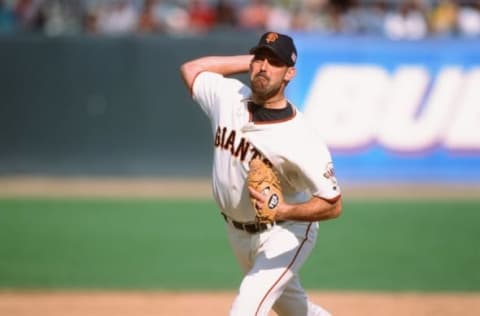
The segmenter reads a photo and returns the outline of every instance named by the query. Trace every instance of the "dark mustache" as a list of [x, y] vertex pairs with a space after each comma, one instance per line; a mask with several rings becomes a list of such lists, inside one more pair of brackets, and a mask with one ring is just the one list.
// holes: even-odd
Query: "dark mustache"
[[268, 80], [269, 80], [269, 77], [263, 73], [258, 73], [255, 77], [255, 78], [260, 77], [264, 78]]

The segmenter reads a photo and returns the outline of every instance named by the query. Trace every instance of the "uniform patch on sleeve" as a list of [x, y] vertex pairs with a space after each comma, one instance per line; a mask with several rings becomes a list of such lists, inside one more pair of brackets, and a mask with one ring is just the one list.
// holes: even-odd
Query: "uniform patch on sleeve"
[[337, 190], [337, 181], [335, 175], [334, 167], [332, 162], [328, 162], [325, 168], [325, 173], [324, 171], [323, 176], [331, 182], [333, 189], [333, 190]]

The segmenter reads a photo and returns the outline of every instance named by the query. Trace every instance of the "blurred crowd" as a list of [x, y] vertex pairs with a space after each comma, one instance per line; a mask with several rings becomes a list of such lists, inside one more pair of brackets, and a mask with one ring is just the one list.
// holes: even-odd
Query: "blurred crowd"
[[336, 34], [384, 36], [395, 39], [418, 39], [435, 36], [447, 36], [480, 37], [480, 0], [276, 0], [0, 0], [0, 36], [24, 33], [42, 33], [50, 36], [80, 34], [116, 35], [134, 33], [164, 33], [186, 35], [226, 30], [265, 30], [314, 32], [324, 34]]

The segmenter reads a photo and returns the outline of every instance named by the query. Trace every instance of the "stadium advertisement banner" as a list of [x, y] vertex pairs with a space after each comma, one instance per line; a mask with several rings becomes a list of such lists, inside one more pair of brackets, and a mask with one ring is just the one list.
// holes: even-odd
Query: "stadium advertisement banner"
[[288, 96], [302, 111], [318, 130], [331, 149], [337, 173], [340, 178], [350, 181], [442, 183], [480, 183], [480, 40], [441, 39], [421, 41], [394, 41], [365, 38], [330, 38], [297, 34], [295, 36], [298, 52], [297, 75], [288, 88]]

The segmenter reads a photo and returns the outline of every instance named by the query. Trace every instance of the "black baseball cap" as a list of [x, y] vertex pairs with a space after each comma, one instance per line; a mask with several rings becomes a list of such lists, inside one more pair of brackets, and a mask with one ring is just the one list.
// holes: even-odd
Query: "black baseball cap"
[[256, 54], [261, 48], [266, 48], [272, 51], [278, 58], [284, 62], [289, 66], [294, 66], [297, 58], [297, 51], [292, 38], [287, 35], [274, 32], [268, 32], [263, 34], [256, 46], [250, 49], [250, 54]]

